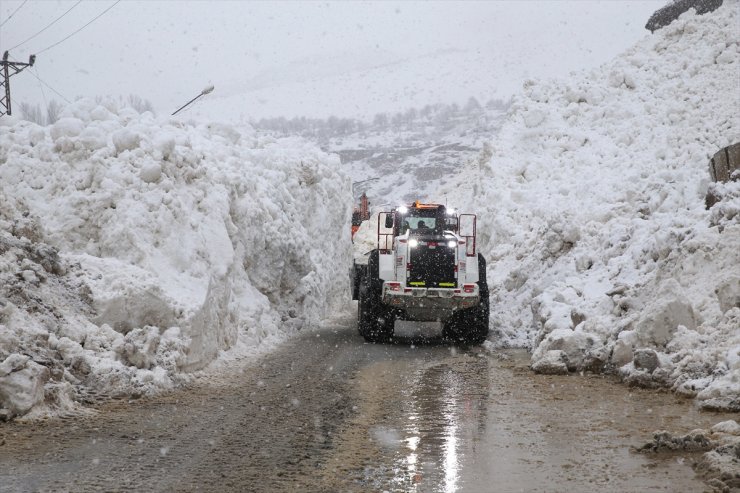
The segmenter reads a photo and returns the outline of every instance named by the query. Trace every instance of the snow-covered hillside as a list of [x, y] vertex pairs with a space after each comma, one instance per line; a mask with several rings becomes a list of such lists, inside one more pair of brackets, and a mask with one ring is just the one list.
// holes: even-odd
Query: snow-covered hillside
[[696, 396], [703, 406], [740, 410], [740, 182], [726, 186], [724, 202], [706, 212], [703, 201], [709, 183], [708, 160], [717, 150], [740, 139], [740, 59], [738, 44], [738, 2], [727, 2], [714, 13], [696, 17], [692, 10], [605, 65], [565, 80], [528, 81], [514, 103], [502, 130], [492, 141], [492, 157], [479, 169], [467, 170], [456, 183], [439, 191], [462, 209], [478, 211], [482, 250], [488, 259], [494, 344], [532, 347], [534, 368], [544, 372], [613, 367], [631, 384], [667, 386], [686, 396]]
[[159, 118], [83, 99], [68, 107], [59, 122], [47, 128], [8, 117], [0, 118], [0, 413], [7, 417], [49, 407], [67, 409], [95, 395], [134, 395], [172, 386], [185, 372], [204, 367], [222, 350], [235, 347], [242, 353], [320, 320], [347, 298], [346, 269], [350, 262], [348, 221], [351, 201], [349, 179], [339, 170], [339, 160], [300, 140], [257, 138], [251, 129]]
[[[221, 84], [214, 94], [188, 110], [189, 114], [203, 119], [217, 117], [233, 122], [248, 121], [256, 118], [280, 115], [290, 117], [307, 115], [325, 118], [330, 116], [355, 117], [370, 120], [377, 113], [399, 111], [443, 101], [453, 101], [462, 105], [471, 94], [484, 101], [492, 97], [505, 98], [515, 90], [516, 82], [509, 72], [502, 72], [502, 60], [491, 61], [487, 54], [465, 50], [447, 49], [412, 58], [395, 58], [388, 56], [389, 61], [372, 63], [372, 56], [368, 64], [358, 65], [355, 54], [296, 61], [290, 69], [263, 74], [250, 80]], [[521, 67], [506, 66], [508, 70], [523, 71]]]
[[475, 111], [461, 112], [460, 116], [442, 122], [420, 123], [403, 128], [389, 127], [382, 131], [359, 132], [323, 143], [321, 148], [340, 155], [344, 169], [356, 184], [354, 189], [356, 201], [363, 191], [371, 198], [372, 205], [388, 211], [392, 205], [420, 200], [439, 200], [445, 198], [436, 196], [435, 191], [452, 179], [466, 167], [477, 167], [481, 156], [481, 149], [486, 148], [488, 137], [500, 127], [504, 111], [479, 107]]
[[[188, 110], [190, 115], [236, 122], [275, 116], [344, 117], [371, 119], [376, 113], [403, 111], [429, 104], [455, 102], [462, 105], [472, 95], [484, 102], [491, 98], [506, 99], [517, 90], [523, 78], [564, 75], [572, 70], [597, 63], [606, 56], [613, 56], [641, 35], [643, 22], [660, 3], [660, 0], [585, 5], [581, 2], [558, 2], [545, 7], [535, 2], [478, 2], [458, 5], [439, 2], [393, 6], [389, 4], [304, 4], [285, 10], [302, 21], [281, 36], [277, 36], [280, 28], [271, 15], [266, 25], [272, 26], [243, 44], [240, 40], [210, 52], [204, 45], [198, 53], [222, 52], [241, 69], [224, 71], [201, 57], [196, 61], [216, 86], [215, 91]], [[303, 44], [286, 53], [280, 49], [297, 38]], [[314, 29], [324, 30], [319, 37], [305, 36], [302, 32]], [[272, 47], [258, 48], [271, 36], [276, 36]], [[245, 23], [254, 22], [255, 14], [250, 12]], [[346, 19], [356, 16], [363, 16], [356, 24]], [[351, 15], [337, 16], [341, 11], [352, 11]], [[252, 57], [256, 57], [264, 63], [254, 64]], [[334, 46], [326, 41], [336, 39]]]

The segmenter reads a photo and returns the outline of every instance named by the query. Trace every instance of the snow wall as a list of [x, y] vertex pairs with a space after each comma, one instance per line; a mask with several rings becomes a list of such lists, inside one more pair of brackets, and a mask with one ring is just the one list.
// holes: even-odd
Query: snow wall
[[491, 145], [490, 157], [472, 164], [453, 185], [439, 191], [463, 210], [478, 213], [481, 251], [487, 256], [494, 345], [531, 347], [532, 365], [537, 372], [562, 372], [595, 369], [619, 372], [631, 385], [666, 386], [685, 396], [695, 396], [703, 407], [740, 410], [740, 182], [717, 185], [724, 200], [707, 212], [704, 201], [709, 184], [708, 161], [718, 149], [740, 140], [740, 58], [738, 46], [738, 2], [727, 2], [715, 12], [699, 16], [690, 11], [602, 67], [561, 80], [527, 81], [511, 109], [506, 123]]
[[349, 224], [351, 203], [350, 180], [339, 171], [339, 160], [298, 139], [277, 141], [256, 137], [251, 129], [158, 118], [106, 103], [81, 100], [68, 107], [58, 122], [46, 128], [8, 117], [0, 118], [0, 419], [36, 410], [74, 408], [77, 402], [108, 396], [140, 395], [172, 386], [188, 372], [202, 368], [227, 348], [244, 354], [268, 340], [275, 340], [316, 322], [348, 300], [347, 266], [351, 263]]

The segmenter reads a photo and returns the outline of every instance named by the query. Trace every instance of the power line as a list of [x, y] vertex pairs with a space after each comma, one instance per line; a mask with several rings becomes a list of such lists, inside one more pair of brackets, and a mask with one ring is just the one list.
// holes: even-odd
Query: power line
[[[36, 76], [39, 82], [39, 87], [41, 91], [43, 100], [44, 100], [44, 107], [48, 108], [48, 104], [47, 100], [43, 86], [40, 82], [42, 82], [38, 78], [38, 76]], [[38, 70], [32, 67], [31, 69], [31, 73], [36, 72], [37, 75], [38, 71]]]
[[37, 36], [42, 33], [58, 21], [65, 16], [73, 9], [83, 1], [80, 0], [76, 3], [65, 12], [54, 20], [49, 24], [35, 34], [13, 47], [8, 50], [11, 51], [15, 49], [29, 41]]
[[45, 86], [55, 93], [60, 97], [66, 102], [71, 105], [71, 101], [70, 101], [55, 89], [45, 82], [32, 71], [29, 71], [29, 73]]
[[14, 16], [27, 2], [29, 0], [24, 0], [18, 8], [9, 15], [9, 17], [0, 23], [0, 27], [2, 26]]
[[110, 6], [91, 20], [87, 23], [66, 37], [59, 41], [36, 53], [37, 55], [42, 53], [60, 44], [79, 32], [99, 18], [106, 13], [122, 0], [118, 0]]
[[[32, 71], [29, 71], [30, 74], [37, 79], [40, 83], [44, 85], [56, 94], [66, 102], [71, 105], [71, 101], [70, 101], [64, 96], [51, 86], [40, 78], [39, 76]], [[15, 58], [11, 56], [10, 58], [14, 60], [15, 60]]]

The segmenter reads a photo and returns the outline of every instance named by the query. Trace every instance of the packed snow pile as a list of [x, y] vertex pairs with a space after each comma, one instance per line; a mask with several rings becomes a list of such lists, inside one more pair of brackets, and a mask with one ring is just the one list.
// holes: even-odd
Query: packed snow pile
[[706, 408], [740, 409], [740, 181], [722, 185], [722, 201], [707, 212], [703, 201], [709, 184], [708, 160], [718, 149], [740, 140], [740, 100], [736, 92], [740, 62], [737, 34], [738, 2], [727, 2], [717, 10], [699, 17], [689, 11], [672, 24], [646, 38], [608, 64], [567, 80], [527, 82], [511, 108], [507, 121], [492, 145], [492, 158], [479, 169], [462, 174], [457, 184], [442, 190], [455, 204], [478, 213], [481, 250], [488, 260], [493, 336], [495, 343], [533, 348], [532, 366], [551, 373], [589, 369], [613, 369], [632, 385], [667, 386], [679, 393], [695, 397]]
[[701, 459], [694, 464], [694, 468], [708, 483], [712, 487], [712, 491], [734, 491], [740, 487], [740, 426], [734, 419], [715, 424], [710, 430], [696, 429], [685, 435], [675, 435], [665, 430], [655, 432], [651, 441], [637, 448], [637, 452], [652, 454], [683, 452], [703, 452]]
[[47, 128], [8, 117], [0, 118], [0, 412], [6, 418], [48, 405], [65, 408], [96, 395], [136, 395], [171, 386], [186, 372], [204, 367], [222, 350], [238, 346], [245, 351], [268, 339], [274, 340], [317, 322], [346, 298], [346, 268], [351, 258], [348, 221], [351, 202], [349, 180], [339, 170], [339, 160], [299, 140], [277, 141], [257, 138], [252, 131], [218, 124], [192, 124], [116, 108], [113, 104], [81, 100], [67, 108], [59, 121]]
[[354, 261], [359, 264], [367, 264], [370, 251], [377, 248], [378, 238], [378, 229], [379, 211], [372, 211], [369, 219], [361, 223], [352, 240], [353, 244], [353, 251]]

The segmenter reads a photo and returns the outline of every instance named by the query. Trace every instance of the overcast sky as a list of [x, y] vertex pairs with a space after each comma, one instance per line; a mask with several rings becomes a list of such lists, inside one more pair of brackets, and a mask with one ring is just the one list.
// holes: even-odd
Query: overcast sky
[[[517, 90], [525, 77], [567, 76], [571, 70], [586, 69], [606, 61], [649, 33], [643, 27], [651, 13], [666, 1], [431, 2], [351, 2], [123, 1], [74, 36], [47, 51], [41, 51], [59, 41], [114, 4], [114, 0], [83, 1], [43, 33], [16, 48], [18, 44], [32, 36], [76, 4], [77, 0], [30, 0], [8, 20], [23, 0], [0, 0], [0, 50], [11, 49], [11, 56], [25, 62], [31, 53], [38, 53], [34, 74], [69, 100], [81, 96], [135, 94], [152, 101], [159, 112], [170, 112], [212, 82], [216, 87], [210, 101], [243, 105], [243, 117], [291, 115], [324, 116], [329, 113], [366, 116], [378, 111], [401, 110], [422, 103], [464, 101], [470, 94], [481, 98], [504, 97]], [[60, 98], [26, 71], [11, 79], [14, 104]], [[203, 100], [198, 108], [209, 108], [209, 100]]]

